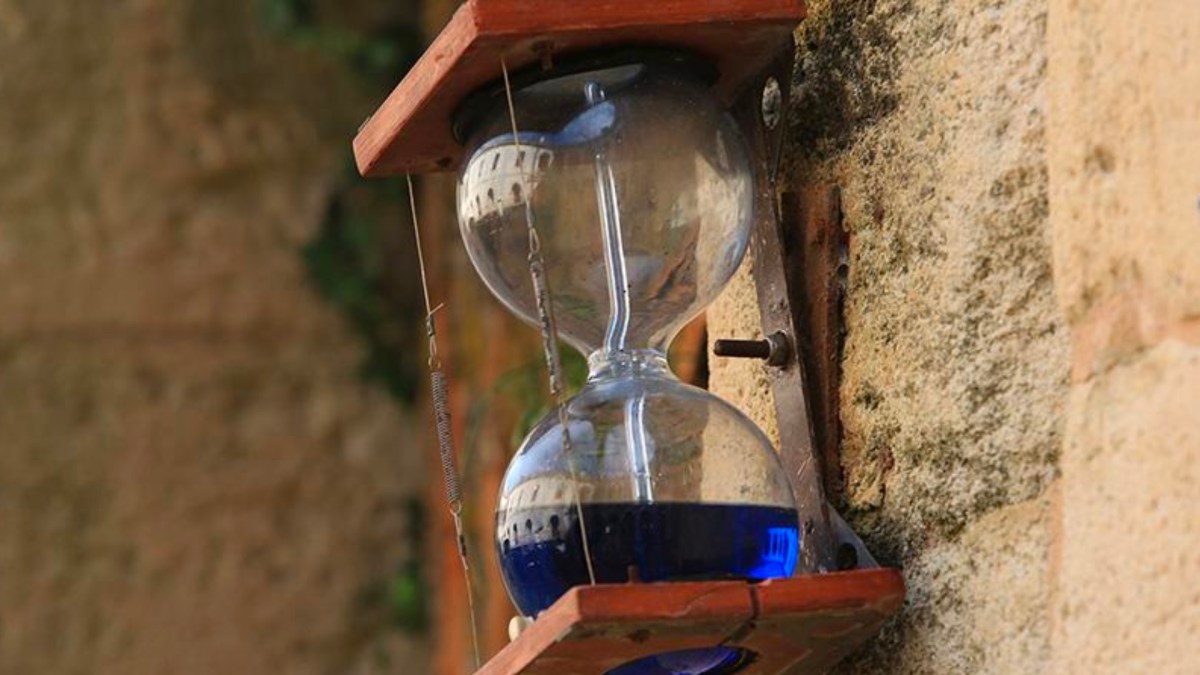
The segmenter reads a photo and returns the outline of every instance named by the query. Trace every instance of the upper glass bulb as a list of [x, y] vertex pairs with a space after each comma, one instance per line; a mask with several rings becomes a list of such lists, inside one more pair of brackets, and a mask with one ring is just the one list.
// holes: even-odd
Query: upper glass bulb
[[560, 336], [586, 354], [598, 350], [664, 349], [678, 330], [716, 298], [738, 267], [747, 247], [753, 208], [753, 182], [744, 141], [734, 122], [699, 82], [677, 69], [636, 64], [556, 78], [512, 92], [519, 135], [514, 138], [507, 108], [497, 104], [475, 128], [457, 186], [458, 219], [469, 256], [490, 289], [515, 313], [536, 324], [537, 315], [528, 262], [527, 208], [538, 230]]

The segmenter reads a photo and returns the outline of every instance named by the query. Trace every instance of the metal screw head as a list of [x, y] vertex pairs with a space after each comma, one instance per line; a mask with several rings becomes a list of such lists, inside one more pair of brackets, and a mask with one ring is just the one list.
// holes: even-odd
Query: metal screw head
[[781, 368], [787, 365], [792, 354], [792, 344], [788, 335], [782, 331], [777, 331], [767, 336], [767, 340], [770, 346], [770, 350], [767, 360], [768, 365]]

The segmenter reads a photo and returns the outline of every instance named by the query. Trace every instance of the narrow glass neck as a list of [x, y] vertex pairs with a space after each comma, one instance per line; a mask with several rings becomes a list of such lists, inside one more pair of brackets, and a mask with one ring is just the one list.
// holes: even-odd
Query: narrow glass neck
[[634, 376], [675, 378], [669, 367], [665, 352], [655, 349], [644, 349], [612, 351], [601, 349], [593, 352], [588, 357], [589, 372], [588, 381], [594, 381], [599, 379], [622, 376]]

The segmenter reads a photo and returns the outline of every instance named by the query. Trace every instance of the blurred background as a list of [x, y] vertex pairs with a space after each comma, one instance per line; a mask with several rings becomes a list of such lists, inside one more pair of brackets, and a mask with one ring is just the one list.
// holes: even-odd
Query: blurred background
[[[424, 384], [418, 285], [404, 195], [396, 182], [365, 183], [353, 171], [349, 144], [357, 126], [401, 76], [455, 3], [396, 0], [132, 0], [125, 2], [0, 2], [0, 533], [0, 673], [308, 673], [431, 672], [437, 621], [461, 621], [460, 598], [438, 590], [446, 573], [458, 587], [456, 559], [441, 560], [444, 522], [421, 398]], [[493, 380], [521, 354], [497, 361], [470, 354], [472, 327], [455, 330], [455, 368]], [[480, 302], [468, 319], [493, 334], [511, 327], [490, 302]], [[448, 257], [438, 278], [476, 282]], [[455, 231], [431, 216], [429, 232], [451, 244]], [[442, 660], [466, 655], [455, 634]], [[487, 438], [502, 426], [480, 421], [476, 433]]]
[[[459, 3], [453, 0], [133, 0], [110, 2], [0, 0], [0, 673], [458, 673], [468, 671], [470, 646], [464, 597], [430, 431], [420, 290], [404, 181], [363, 181], [354, 170], [349, 144], [359, 124], [393, 88]], [[419, 179], [418, 200], [436, 301], [446, 301], [441, 350], [453, 377], [453, 414], [460, 443], [484, 652], [505, 644], [511, 606], [500, 584], [491, 549], [495, 489], [512, 449], [547, 402], [536, 331], [520, 325], [490, 297], [464, 259], [451, 209], [453, 177]], [[703, 327], [689, 331], [687, 364], [703, 361]]]

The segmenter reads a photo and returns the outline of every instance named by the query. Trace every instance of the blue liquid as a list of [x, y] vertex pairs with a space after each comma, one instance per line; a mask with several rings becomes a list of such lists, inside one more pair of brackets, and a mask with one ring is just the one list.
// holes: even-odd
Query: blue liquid
[[[629, 582], [631, 570], [643, 582], [728, 579], [759, 580], [790, 576], [795, 568], [799, 550], [798, 517], [796, 509], [738, 504], [678, 503], [603, 503], [582, 505], [596, 582], [603, 583]], [[510, 596], [523, 615], [536, 616], [572, 587], [589, 583], [575, 506], [567, 505], [512, 509], [498, 515], [498, 550], [501, 569]]]

